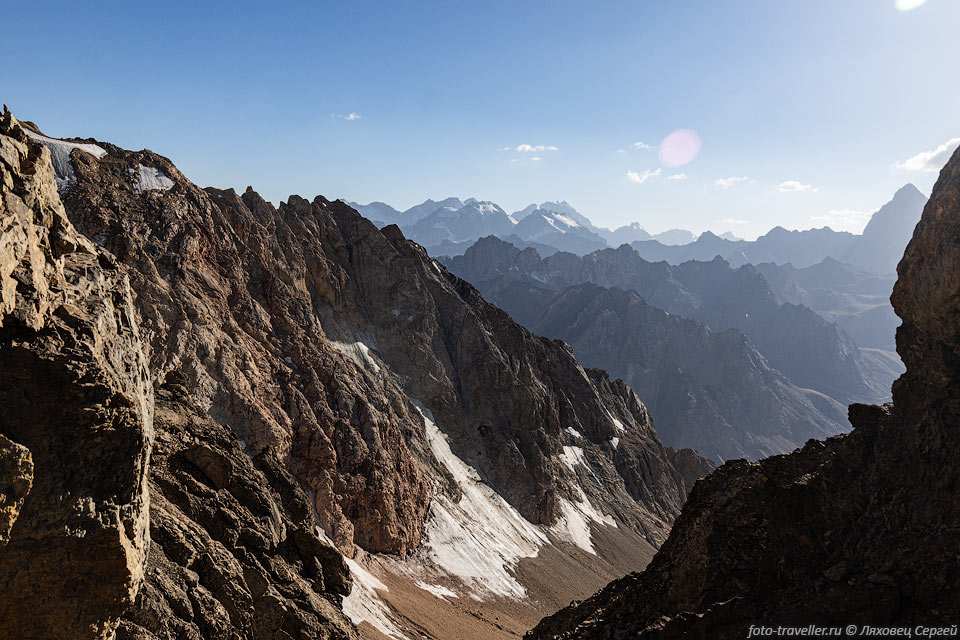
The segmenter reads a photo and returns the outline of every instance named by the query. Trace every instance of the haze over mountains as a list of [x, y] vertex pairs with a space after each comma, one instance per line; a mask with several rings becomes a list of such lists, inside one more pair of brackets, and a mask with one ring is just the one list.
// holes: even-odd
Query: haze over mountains
[[708, 261], [719, 255], [732, 265], [771, 263], [804, 268], [832, 258], [861, 270], [879, 275], [892, 276], [927, 198], [911, 183], [896, 191], [891, 201], [873, 214], [862, 235], [834, 231], [827, 227], [796, 232], [776, 227], [753, 241], [740, 240], [728, 232], [719, 235], [707, 231], [698, 236], [686, 230], [675, 229], [651, 235], [637, 222], [611, 230], [598, 227], [565, 201], [534, 204], [509, 215], [495, 203], [450, 198], [440, 201], [428, 200], [403, 212], [378, 201], [366, 205], [348, 203], [379, 226], [395, 223], [412, 239], [424, 246], [431, 255], [460, 255], [475, 241], [486, 235], [495, 235], [520, 247], [535, 246], [543, 258], [560, 250], [581, 255], [600, 249], [629, 243], [646, 259], [653, 262], [664, 260], [674, 265], [691, 260]]
[[879, 362], [860, 349], [842, 329], [802, 305], [780, 304], [763, 276], [750, 264], [735, 270], [718, 258], [708, 263], [690, 262], [677, 266], [647, 262], [628, 246], [600, 251], [581, 257], [562, 252], [542, 259], [533, 248], [521, 250], [495, 237], [478, 240], [463, 256], [442, 259], [453, 272], [475, 284], [485, 296], [533, 331], [568, 341], [581, 361], [605, 368], [643, 391], [666, 444], [690, 446], [717, 460], [739, 457], [757, 458], [794, 449], [808, 438], [839, 433], [847, 428], [842, 406], [854, 400], [884, 401], [897, 371], [896, 363]]
[[848, 435], [806, 445], [802, 450], [753, 464], [734, 462], [723, 466], [696, 486], [668, 540], [646, 570], [616, 581], [592, 597], [542, 621], [528, 636], [529, 640], [607, 638], [745, 638], [760, 623], [768, 628], [834, 625], [852, 638], [860, 631], [918, 624], [953, 630], [960, 605], [960, 538], [953, 534], [960, 523], [960, 505], [952, 488], [960, 481], [957, 464], [960, 381], [957, 298], [960, 294], [960, 151], [955, 151], [942, 172], [902, 261], [892, 299], [903, 326], [898, 330], [898, 349], [908, 368], [894, 386], [894, 403], [883, 406], [852, 405], [849, 414], [855, 429]]
[[890, 384], [903, 368], [893, 349], [897, 320], [888, 301], [896, 265], [927, 199], [912, 185], [905, 185], [873, 217], [862, 235], [823, 228], [792, 232], [778, 226], [754, 241], [674, 230], [654, 237], [636, 223], [611, 230], [599, 228], [565, 201], [531, 205], [510, 215], [493, 203], [452, 199], [426, 202], [403, 213], [379, 203], [356, 207], [382, 224], [397, 224], [487, 297], [533, 331], [568, 342], [581, 362], [607, 369], [643, 393], [667, 445], [692, 447], [716, 461], [737, 457], [757, 458], [792, 450], [811, 437], [823, 437], [847, 430], [843, 407], [850, 402], [882, 402], [888, 399]]

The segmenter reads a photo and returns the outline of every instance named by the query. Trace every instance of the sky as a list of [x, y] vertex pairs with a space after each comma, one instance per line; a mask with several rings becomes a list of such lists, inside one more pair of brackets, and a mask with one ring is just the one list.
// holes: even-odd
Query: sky
[[149, 148], [170, 158], [189, 179], [202, 186], [253, 188], [275, 204], [292, 194], [388, 203], [402, 210], [429, 198], [456, 196], [495, 201], [510, 212], [533, 202], [564, 199], [601, 226], [614, 227], [636, 221], [653, 233], [676, 227], [754, 237], [775, 226], [860, 231], [871, 214], [909, 181], [928, 195], [940, 168], [960, 139], [960, 89], [955, 68], [960, 56], [960, 3], [955, 0], [711, 0], [396, 2], [65, 2], [33, 1], [4, 8], [4, 48], [8, 53], [0, 96], [18, 118], [33, 121], [49, 136], [98, 138], [131, 149]]

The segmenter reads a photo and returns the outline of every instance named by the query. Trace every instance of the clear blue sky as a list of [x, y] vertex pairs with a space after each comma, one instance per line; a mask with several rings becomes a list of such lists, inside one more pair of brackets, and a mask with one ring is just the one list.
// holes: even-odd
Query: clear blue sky
[[[389, 203], [402, 209], [426, 199], [453, 195], [495, 200], [510, 212], [534, 201], [564, 199], [605, 227], [638, 221], [653, 232], [676, 226], [754, 236], [777, 224], [796, 229], [826, 224], [855, 229], [902, 184], [912, 181], [928, 194], [936, 175], [922, 154], [960, 137], [960, 37], [960, 1], [932, 0], [905, 12], [889, 0], [532, 1], [438, 2], [34, 2], [5, 6], [3, 49], [7, 54], [0, 96], [20, 118], [34, 120], [48, 135], [94, 137], [133, 149], [148, 147], [170, 158], [199, 185], [254, 187], [274, 203], [293, 193]], [[660, 164], [657, 146], [679, 128], [696, 131], [703, 145], [694, 161], [674, 169]]]

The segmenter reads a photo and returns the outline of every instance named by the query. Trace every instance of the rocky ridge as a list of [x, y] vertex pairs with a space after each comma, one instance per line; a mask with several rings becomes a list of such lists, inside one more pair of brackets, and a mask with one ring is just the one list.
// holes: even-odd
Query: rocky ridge
[[69, 221], [59, 198], [50, 153], [45, 147], [32, 143], [19, 123], [5, 110], [0, 121], [0, 373], [0, 610], [0, 636], [28, 638], [111, 638], [122, 614], [141, 590], [149, 541], [147, 466], [153, 439], [153, 394], [128, 280], [114, 258], [78, 233]]
[[955, 459], [960, 444], [956, 427], [960, 412], [960, 346], [956, 329], [960, 320], [960, 152], [955, 152], [942, 172], [900, 264], [891, 303], [903, 322], [897, 333], [897, 349], [907, 368], [893, 386], [894, 403], [881, 406], [851, 405], [850, 418], [855, 428], [850, 434], [808, 444], [801, 451], [752, 464], [741, 461], [726, 464], [697, 485], [668, 539], [646, 570], [613, 583], [594, 596], [545, 620], [529, 634], [530, 638], [603, 638], [628, 637], [745, 638], [749, 625], [954, 624], [960, 605], [960, 506], [955, 489], [960, 479]]
[[0, 636], [38, 638], [354, 638], [357, 632], [341, 611], [341, 597], [350, 591], [350, 575], [338, 552], [315, 536], [313, 511], [305, 495], [269, 448], [256, 457], [259, 472], [229, 433], [189, 402], [173, 371], [155, 398], [130, 282], [113, 255], [78, 233], [67, 217], [57, 190], [71, 181], [53, 170], [88, 154], [89, 145], [59, 142], [60, 163], [52, 164], [49, 147], [35, 142], [37, 133], [5, 112], [0, 127], [2, 158], [2, 241], [3, 313], [0, 334], [0, 484], [2, 512], [0, 539]]
[[[97, 140], [52, 141], [28, 123], [16, 134], [31, 154], [59, 153], [60, 176], [51, 171], [45, 187], [54, 200], [58, 186], [77, 237], [132, 288], [128, 319], [139, 339], [143, 406], [152, 411], [151, 386], [157, 386], [157, 447], [155, 469], [142, 483], [156, 504], [149, 522], [156, 550], [138, 562], [140, 595], [119, 600], [110, 624], [131, 638], [164, 637], [166, 627], [187, 638], [259, 633], [269, 637], [350, 637], [354, 632], [339, 608], [363, 628], [397, 636], [402, 615], [379, 599], [383, 591], [364, 567], [395, 565], [484, 599], [509, 596], [526, 603], [517, 564], [547, 549], [600, 562], [609, 532], [644, 556], [663, 541], [696, 476], [711, 466], [688, 451], [664, 450], [644, 406], [626, 384], [578, 364], [567, 346], [526, 332], [391, 226], [380, 230], [343, 203], [293, 197], [276, 208], [249, 189], [244, 193], [195, 187], [167, 159], [148, 151], [131, 152]], [[509, 551], [457, 546], [493, 526], [518, 537]], [[29, 470], [21, 450], [5, 446], [3, 459], [20, 479]], [[18, 480], [1, 513], [14, 513], [25, 483]], [[349, 559], [353, 587], [337, 555], [321, 542], [326, 536]], [[37, 471], [9, 543], [37, 491]], [[30, 450], [39, 471], [37, 452], [8, 432], [1, 433]], [[502, 520], [485, 521], [492, 507]]]

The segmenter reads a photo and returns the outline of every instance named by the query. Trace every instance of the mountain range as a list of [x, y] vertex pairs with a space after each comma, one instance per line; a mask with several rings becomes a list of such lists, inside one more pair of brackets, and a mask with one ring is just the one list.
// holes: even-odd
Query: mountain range
[[528, 636], [529, 640], [632, 637], [655, 638], [745, 638], [760, 625], [767, 628], [836, 629], [835, 634], [856, 638], [862, 633], [917, 624], [953, 630], [960, 603], [960, 539], [951, 533], [960, 525], [960, 505], [952, 489], [960, 479], [956, 463], [960, 348], [958, 340], [960, 277], [960, 151], [955, 151], [942, 172], [899, 266], [899, 276], [892, 296], [894, 308], [903, 322], [897, 333], [897, 347], [907, 369], [893, 387], [894, 402], [883, 406], [851, 405], [849, 413], [854, 429], [850, 434], [807, 444], [802, 450], [756, 463], [729, 462], [696, 485], [667, 541], [646, 569], [614, 582], [592, 597], [542, 621]]
[[[917, 620], [948, 625], [960, 604], [956, 443], [960, 274], [960, 151], [945, 167], [902, 258], [893, 291], [898, 351], [907, 369], [888, 392], [899, 361], [886, 353], [882, 326], [864, 349], [839, 324], [867, 338], [890, 278], [825, 253], [812, 262], [650, 261], [628, 243], [578, 254], [547, 243], [606, 241], [601, 231], [565, 203], [538, 204], [510, 216], [493, 202], [450, 199], [400, 213], [381, 203], [376, 224], [342, 201], [294, 196], [274, 206], [255, 191], [198, 187], [166, 157], [89, 138], [53, 139], [3, 108], [0, 125], [0, 637], [148, 640], [163, 638], [480, 639], [624, 637], [746, 637], [752, 624], [891, 624]], [[887, 242], [905, 231], [901, 213], [919, 202], [907, 187], [844, 255], [854, 262], [890, 257], [855, 248], [858, 242]], [[847, 236], [779, 231], [783, 255], [825, 242], [839, 251]], [[405, 228], [449, 246], [466, 245], [462, 254], [435, 258]], [[520, 244], [484, 233], [493, 224]]]
[[461, 256], [443, 259], [450, 270], [476, 285], [483, 295], [533, 331], [568, 342], [581, 362], [603, 368], [624, 379], [645, 398], [667, 445], [690, 447], [717, 461], [741, 456], [753, 459], [793, 450], [809, 438], [838, 434], [848, 428], [842, 407], [849, 401], [869, 399], [882, 402], [898, 372], [896, 362], [878, 362], [876, 354], [860, 350], [842, 329], [803, 306], [779, 303], [764, 278], [751, 265], [732, 270], [723, 260], [674, 266], [647, 262], [626, 245], [581, 257], [560, 253], [542, 259], [533, 248], [521, 250], [497, 238], [487, 236]]
[[[433, 637], [514, 638], [543, 616], [648, 560], [663, 541], [694, 482], [713, 467], [693, 452], [663, 448], [645, 406], [627, 384], [578, 363], [568, 345], [531, 334], [391, 226], [379, 229], [344, 203], [292, 196], [277, 208], [249, 188], [243, 193], [195, 186], [165, 157], [90, 139], [55, 140], [5, 111], [0, 122], [0, 323], [0, 637], [91, 638], [219, 637], [310, 638], [400, 637], [423, 632]], [[483, 216], [497, 211], [470, 202]]]
[[431, 255], [460, 255], [479, 238], [492, 234], [523, 248], [533, 245], [544, 258], [559, 250], [584, 255], [599, 249], [629, 244], [650, 262], [665, 261], [676, 265], [690, 260], [709, 261], [718, 255], [732, 265], [770, 263], [805, 268], [831, 258], [870, 273], [891, 278], [927, 199], [913, 184], [907, 184], [896, 192], [893, 199], [874, 213], [862, 235], [834, 231], [828, 227], [799, 231], [776, 227], [753, 241], [742, 240], [727, 232], [720, 235], [707, 231], [697, 236], [687, 230], [675, 229], [652, 235], [636, 222], [611, 230], [595, 226], [588, 218], [566, 202], [549, 202], [534, 204], [509, 215], [495, 203], [450, 198], [440, 201], [428, 200], [403, 212], [378, 201], [365, 205], [349, 203], [378, 225], [396, 224], [412, 239], [424, 246]]

